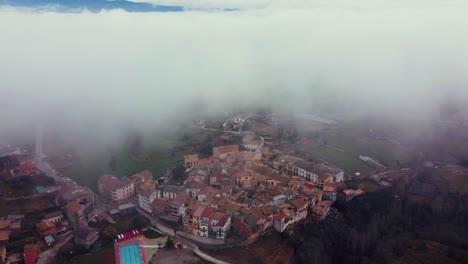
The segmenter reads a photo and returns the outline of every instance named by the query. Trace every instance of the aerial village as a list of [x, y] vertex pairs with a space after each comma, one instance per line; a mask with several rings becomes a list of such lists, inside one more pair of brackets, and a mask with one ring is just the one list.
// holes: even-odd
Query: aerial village
[[[57, 171], [42, 158], [41, 144], [36, 142], [36, 154], [10, 146], [2, 145], [0, 159], [3, 182], [7, 183], [2, 189], [2, 197], [9, 205], [24, 199], [52, 201], [53, 205], [39, 213], [19, 212], [5, 204], [0, 219], [0, 263], [54, 263], [54, 258], [68, 242], [86, 249], [94, 248], [104, 233], [95, 227], [102, 223], [115, 224], [120, 218], [138, 216], [147, 220], [148, 224], [144, 229], [127, 227], [121, 232], [109, 235], [114, 242], [115, 263], [125, 263], [126, 255], [136, 255], [139, 263], [148, 263], [155, 257], [155, 249], [166, 246], [169, 239], [172, 246], [187, 245], [197, 253], [198, 247], [214, 249], [249, 245], [265, 235], [274, 232], [293, 235], [300, 224], [318, 222], [335, 215], [332, 205], [338, 200], [346, 202], [365, 193], [362, 187], [349, 188], [347, 182], [352, 177], [341, 169], [325, 162], [310, 160], [291, 151], [286, 152], [275, 149], [270, 139], [250, 131], [241, 132], [244, 120], [237, 118], [224, 125], [220, 140], [228, 143], [212, 147], [211, 155], [205, 155], [195, 152], [183, 156], [183, 177], [176, 181], [172, 180], [175, 176], [171, 167], [163, 175], [156, 177], [149, 169], [123, 177], [106, 174], [97, 179], [97, 194], [87, 186], [80, 185]], [[359, 156], [360, 160], [374, 167], [375, 173], [370, 177], [383, 187], [391, 185], [393, 178], [412, 174], [412, 169], [391, 170], [368, 156]], [[150, 229], [160, 234], [150, 247], [142, 237]], [[415, 192], [423, 196], [427, 194], [427, 185], [414, 187]], [[233, 136], [242, 138], [236, 145], [229, 141]], [[439, 166], [431, 163], [425, 166]], [[15, 248], [8, 253], [7, 248]], [[210, 257], [202, 254], [205, 259]]]

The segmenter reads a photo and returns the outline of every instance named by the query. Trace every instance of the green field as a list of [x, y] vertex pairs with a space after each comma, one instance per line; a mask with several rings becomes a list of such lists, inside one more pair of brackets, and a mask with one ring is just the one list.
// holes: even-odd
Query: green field
[[363, 174], [367, 174], [373, 171], [373, 167], [358, 159], [359, 154], [369, 156], [387, 165], [391, 166], [399, 163], [404, 163], [409, 161], [413, 155], [412, 151], [403, 146], [386, 142], [372, 137], [368, 135], [366, 125], [358, 122], [352, 123], [346, 123], [322, 132], [316, 139], [323, 143], [316, 147], [312, 147], [304, 149], [305, 153], [316, 159], [321, 159], [326, 161], [352, 175], [356, 172]]
[[[161, 177], [165, 170], [170, 167], [174, 167], [183, 163], [183, 155], [196, 153], [188, 147], [199, 144], [206, 145], [219, 133], [211, 131], [178, 131], [180, 132], [155, 135], [153, 139], [145, 141], [143, 148], [138, 152], [139, 157], [144, 157], [150, 159], [150, 161], [142, 162], [138, 162], [131, 159], [129, 155], [130, 149], [127, 145], [112, 149], [112, 151], [95, 153], [89, 151], [79, 154], [81, 163], [66, 168], [61, 171], [64, 175], [72, 179], [78, 183], [89, 187], [97, 192], [97, 181], [98, 177], [104, 174], [111, 174], [117, 176], [129, 176], [135, 173], [145, 170], [150, 170], [155, 178]], [[115, 157], [115, 167], [111, 169], [110, 162], [112, 157]]]
[[350, 122], [323, 131], [318, 135], [311, 137], [319, 142], [318, 146], [311, 145], [310, 147], [302, 148], [302, 152], [310, 158], [316, 159], [328, 162], [337, 167], [343, 169], [347, 174], [354, 175], [357, 171], [366, 176], [376, 169], [361, 160], [357, 156], [362, 155], [370, 156], [388, 166], [393, 166], [402, 163], [409, 162], [413, 156], [413, 152], [404, 146], [394, 144], [377, 139], [368, 133], [369, 128], [365, 123], [355, 122]]
[[310, 155], [312, 158], [326, 161], [334, 166], [343, 170], [350, 175], [354, 175], [354, 173], [359, 172], [362, 174], [367, 174], [373, 172], [374, 168], [363, 162], [356, 157], [351, 154], [329, 147], [322, 146], [320, 147], [314, 148], [306, 152], [306, 154]]
[[331, 131], [325, 135], [325, 139], [329, 145], [337, 147], [357, 157], [359, 155], [366, 155], [383, 162], [391, 164], [398, 160], [402, 162], [406, 162], [412, 157], [412, 153], [410, 150], [403, 146], [385, 142], [368, 135], [365, 126], [358, 122], [354, 123], [345, 124], [333, 131]]

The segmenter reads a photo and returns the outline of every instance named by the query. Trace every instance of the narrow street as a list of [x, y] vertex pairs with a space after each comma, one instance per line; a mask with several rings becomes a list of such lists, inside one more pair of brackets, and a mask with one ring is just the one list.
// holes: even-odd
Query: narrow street
[[56, 256], [61, 248], [66, 244], [67, 244], [72, 237], [71, 232], [68, 236], [63, 239], [64, 240], [60, 242], [55, 245], [51, 248], [43, 252], [39, 255], [39, 260], [38, 258], [37, 264], [49, 264], [53, 263]]
[[[160, 223], [152, 217], [147, 213], [139, 209], [136, 209], [139, 213], [149, 219], [156, 230], [168, 236], [177, 236], [180, 240], [183, 245], [191, 250], [200, 257], [204, 259], [213, 263], [220, 264], [230, 264], [227, 262], [225, 262], [210, 256], [200, 250], [198, 246], [193, 243], [188, 240], [190, 239], [197, 238], [200, 240], [205, 237], [201, 237], [193, 235], [192, 234], [193, 238], [188, 236], [188, 234], [182, 231], [177, 231], [175, 234], [173, 229], [167, 227]], [[217, 245], [224, 244], [224, 240], [218, 240], [205, 238], [202, 242], [200, 241], [199, 243], [212, 243], [212, 245]]]

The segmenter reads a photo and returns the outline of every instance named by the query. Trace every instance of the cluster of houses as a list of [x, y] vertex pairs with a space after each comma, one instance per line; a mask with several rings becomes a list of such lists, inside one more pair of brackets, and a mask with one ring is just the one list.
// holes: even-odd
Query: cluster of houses
[[[344, 171], [324, 164], [311, 162], [291, 155], [272, 155], [268, 148], [252, 150], [238, 145], [226, 145], [213, 148], [213, 155], [208, 157], [200, 157], [196, 154], [184, 156], [184, 166], [186, 170], [186, 178], [182, 185], [167, 184], [159, 186], [147, 178], [143, 182], [151, 181], [150, 187], [140, 183], [134, 188], [138, 196], [139, 207], [171, 226], [182, 227], [185, 232], [196, 235], [216, 239], [225, 239], [230, 230], [237, 233], [248, 239], [257, 237], [271, 230], [282, 232], [298, 223], [313, 219], [320, 221], [326, 217], [333, 202], [340, 198], [349, 199], [364, 192], [360, 190], [349, 190], [344, 183]], [[129, 178], [136, 182], [135, 175]]]
[[[16, 254], [9, 254], [8, 261], [13, 263], [17, 261], [27, 263], [36, 263], [42, 250], [53, 246], [60, 242], [72, 237], [75, 244], [89, 249], [99, 238], [98, 230], [87, 226], [91, 222], [98, 222], [111, 219], [116, 216], [135, 213], [136, 206], [132, 202], [136, 199], [138, 206], [147, 211], [151, 211], [151, 204], [158, 196], [159, 192], [153, 179], [152, 173], [148, 171], [142, 171], [131, 176], [119, 178], [109, 175], [103, 175], [98, 180], [98, 187], [100, 196], [98, 196], [89, 188], [69, 181], [57, 182], [51, 186], [35, 186], [36, 196], [47, 195], [55, 201], [55, 211], [48, 210], [37, 215], [35, 222], [25, 221], [25, 216], [21, 214], [13, 214], [0, 218], [0, 263], [4, 263], [7, 254], [5, 245], [15, 236], [34, 231], [36, 243], [25, 243], [23, 256]], [[35, 177], [39, 173], [31, 159], [22, 154], [2, 157], [2, 162], [12, 168], [7, 174], [12, 178], [23, 176]], [[97, 206], [99, 197], [107, 202], [104, 206]]]
[[[30, 200], [35, 198], [55, 201], [56, 208], [47, 208], [44, 212], [40, 212], [26, 216], [19, 211], [0, 218], [0, 263], [21, 263], [32, 264], [37, 262], [41, 252], [59, 242], [73, 237], [76, 245], [82, 245], [88, 248], [99, 238], [99, 231], [88, 227], [88, 222], [96, 219], [95, 201], [96, 196], [89, 188], [77, 185], [66, 178], [62, 181], [57, 181], [44, 175], [36, 166], [31, 155], [25, 151], [16, 151], [7, 155], [1, 155], [0, 162], [3, 169], [1, 175], [3, 180], [9, 185], [20, 180], [30, 184], [36, 182], [46, 182], [48, 185], [39, 185], [34, 187], [32, 193], [23, 192], [20, 197], [15, 197], [16, 193], [8, 187], [4, 194], [13, 197], [12, 201], [22, 202], [22, 198], [27, 195]], [[20, 245], [24, 244], [23, 254], [7, 252], [6, 245], [11, 243]]]
[[[247, 135], [240, 144], [218, 146], [213, 148], [213, 155], [205, 158], [195, 154], [184, 156], [185, 180], [179, 185], [166, 183], [160, 184], [154, 180], [151, 172], [146, 170], [127, 177], [120, 178], [110, 175], [99, 176], [98, 183], [99, 197], [90, 188], [71, 183], [60, 184], [54, 191], [45, 191], [55, 197], [56, 211], [46, 211], [33, 227], [37, 232], [44, 243], [30, 243], [25, 246], [23, 261], [27, 263], [35, 263], [43, 246], [48, 247], [72, 235], [75, 243], [90, 248], [99, 237], [98, 231], [88, 226], [89, 221], [97, 222], [105, 220], [112, 222], [116, 216], [135, 213], [138, 207], [162, 222], [191, 234], [203, 237], [224, 240], [232, 231], [247, 239], [254, 239], [271, 230], [283, 232], [299, 223], [312, 220], [321, 221], [327, 216], [331, 206], [337, 199], [350, 200], [364, 191], [346, 189], [343, 171], [324, 164], [311, 162], [291, 155], [274, 153], [267, 147], [263, 147], [264, 139], [253, 135]], [[0, 219], [0, 254], [4, 260], [5, 247], [10, 235], [21, 231], [24, 224], [24, 215], [11, 215]], [[36, 171], [33, 163], [20, 162], [15, 170], [10, 174], [33, 175]], [[105, 206], [97, 206], [99, 198], [104, 201]]]

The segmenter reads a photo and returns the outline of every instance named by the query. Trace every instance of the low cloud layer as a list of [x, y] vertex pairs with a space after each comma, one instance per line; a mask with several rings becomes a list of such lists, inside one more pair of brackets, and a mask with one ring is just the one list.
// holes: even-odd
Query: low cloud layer
[[468, 96], [468, 16], [468, 3], [431, 1], [389, 4], [363, 1], [358, 5], [340, 1], [324, 4], [317, 2], [287, 5], [282, 1], [271, 1], [277, 4], [235, 12], [129, 13], [118, 10], [98, 13], [67, 14], [50, 12], [30, 12], [6, 8], [0, 11], [0, 90], [2, 121], [1, 133], [31, 128], [39, 121], [54, 127], [82, 131], [105, 130], [116, 131], [128, 126], [147, 129], [159, 126], [166, 120], [186, 115], [192, 105], [203, 106], [203, 110], [220, 111], [226, 106], [255, 104], [276, 106], [289, 111], [307, 111], [317, 104], [339, 105], [363, 113], [378, 112], [422, 118], [433, 117], [437, 112], [440, 104], [451, 97], [465, 100]]

